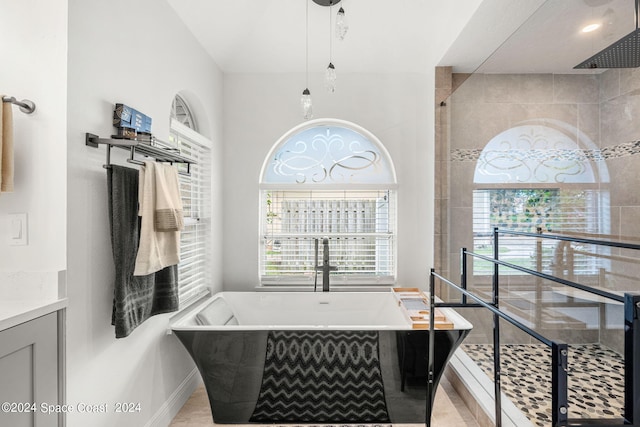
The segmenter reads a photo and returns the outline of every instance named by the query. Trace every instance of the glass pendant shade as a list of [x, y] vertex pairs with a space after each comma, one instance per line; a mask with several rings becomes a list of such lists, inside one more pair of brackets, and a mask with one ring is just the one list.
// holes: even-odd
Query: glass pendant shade
[[325, 86], [328, 92], [332, 93], [335, 92], [336, 88], [336, 82], [337, 76], [336, 71], [334, 65], [330, 62], [326, 70], [325, 75]]
[[312, 102], [311, 96], [310, 92], [308, 88], [305, 88], [302, 94], [301, 100], [301, 104], [303, 112], [303, 115], [304, 119], [310, 119], [313, 117]]
[[344, 10], [341, 6], [336, 16], [336, 24], [335, 28], [336, 32], [336, 36], [339, 40], [343, 41], [349, 28], [347, 20], [345, 14]]

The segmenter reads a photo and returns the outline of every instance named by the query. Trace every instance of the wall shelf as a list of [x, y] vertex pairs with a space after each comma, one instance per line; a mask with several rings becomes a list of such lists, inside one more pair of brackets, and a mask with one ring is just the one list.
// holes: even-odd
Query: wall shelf
[[101, 144], [107, 145], [106, 156], [106, 164], [102, 166], [106, 168], [111, 166], [110, 151], [112, 147], [116, 147], [130, 151], [130, 156], [127, 160], [127, 162], [143, 166], [144, 162], [135, 158], [136, 153], [145, 156], [153, 158], [158, 161], [173, 163], [181, 163], [187, 165], [187, 175], [190, 171], [190, 165], [197, 162], [180, 154], [179, 150], [168, 147], [159, 146], [136, 140], [111, 138], [100, 138], [99, 136], [89, 133], [85, 133], [85, 145], [96, 148]]

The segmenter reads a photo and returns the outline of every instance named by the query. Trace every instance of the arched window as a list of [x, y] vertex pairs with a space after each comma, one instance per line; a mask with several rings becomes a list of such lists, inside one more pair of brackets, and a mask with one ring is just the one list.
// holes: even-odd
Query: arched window
[[[206, 293], [210, 284], [210, 277], [208, 263], [210, 258], [208, 242], [211, 238], [211, 156], [212, 142], [201, 134], [197, 132], [195, 119], [184, 98], [176, 95], [172, 104], [169, 142], [175, 148], [179, 149], [181, 154], [192, 159], [196, 162], [190, 166], [190, 174], [179, 174], [181, 199], [183, 203], [184, 227], [181, 233], [181, 260], [178, 266], [179, 296], [181, 305]], [[186, 173], [186, 166], [178, 165], [179, 169]]]
[[[573, 127], [561, 121], [545, 119], [521, 122], [492, 138], [478, 156], [474, 177], [473, 212], [474, 249], [480, 251], [490, 246], [493, 227], [529, 232], [536, 232], [539, 227], [544, 232], [566, 233], [571, 232], [605, 234], [609, 232], [608, 214], [609, 194], [606, 185], [609, 181], [608, 171], [600, 151], [595, 144]], [[556, 275], [577, 274], [594, 274], [597, 270], [596, 259], [579, 255], [569, 256], [561, 252], [567, 249], [550, 240], [543, 241], [541, 251], [532, 246], [532, 242], [517, 236], [506, 236], [500, 240], [505, 242], [500, 258], [505, 261], [535, 269], [537, 262], [545, 266], [545, 271]], [[492, 265], [480, 261], [474, 263], [474, 274], [492, 274]], [[505, 270], [504, 274], [521, 274], [514, 270]]]
[[[352, 123], [337, 120], [322, 119], [307, 122], [291, 130], [276, 142], [264, 162], [260, 178], [261, 197], [260, 220], [261, 253], [260, 276], [262, 285], [282, 284], [309, 285], [314, 284], [316, 268], [315, 239], [329, 236], [330, 264], [337, 267], [331, 274], [332, 285], [394, 284], [396, 275], [396, 179], [393, 164], [384, 146], [373, 134]], [[322, 246], [318, 257], [322, 263]]]
[[177, 94], [176, 94], [172, 103], [171, 110], [171, 118], [175, 120], [185, 126], [197, 132], [197, 126], [194, 115], [192, 114], [191, 110], [188, 105], [184, 98]]

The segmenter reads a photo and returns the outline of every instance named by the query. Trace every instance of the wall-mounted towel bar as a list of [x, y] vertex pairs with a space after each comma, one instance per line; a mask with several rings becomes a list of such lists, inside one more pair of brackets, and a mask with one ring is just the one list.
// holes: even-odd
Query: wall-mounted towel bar
[[135, 158], [136, 153], [153, 158], [158, 161], [165, 162], [187, 164], [187, 169], [186, 173], [180, 172], [182, 174], [190, 174], [190, 165], [197, 162], [181, 155], [179, 150], [151, 145], [147, 143], [134, 140], [107, 138], [100, 138], [96, 135], [90, 133], [86, 133], [85, 138], [85, 144], [95, 148], [99, 147], [99, 144], [104, 144], [107, 146], [106, 155], [106, 163], [103, 167], [108, 168], [111, 164], [111, 155], [110, 151], [112, 147], [118, 147], [130, 151], [130, 156], [127, 160], [127, 162], [144, 166], [144, 162], [136, 159]]
[[2, 101], [11, 103], [19, 106], [21, 111], [27, 114], [30, 114], [34, 112], [36, 108], [35, 103], [29, 100], [25, 99], [18, 101], [15, 97], [3, 96]]

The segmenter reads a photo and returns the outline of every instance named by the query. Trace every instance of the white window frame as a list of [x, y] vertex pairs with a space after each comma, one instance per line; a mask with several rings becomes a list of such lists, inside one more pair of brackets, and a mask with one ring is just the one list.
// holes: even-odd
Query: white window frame
[[[528, 191], [551, 190], [557, 193], [553, 208], [547, 207], [549, 217], [553, 223], [542, 227], [544, 232], [577, 232], [599, 234], [608, 234], [609, 191], [603, 184], [609, 181], [606, 165], [601, 159], [600, 149], [576, 129], [561, 121], [545, 119], [523, 121], [493, 137], [484, 147], [478, 158], [474, 175], [473, 208], [473, 230], [474, 250], [487, 249], [487, 233], [492, 233], [493, 227], [498, 225], [490, 222], [490, 191]], [[573, 256], [568, 254], [566, 245], [542, 239], [542, 263], [544, 272], [556, 275], [577, 274], [585, 277], [597, 275], [599, 265], [604, 266], [608, 261], [580, 254]], [[536, 268], [536, 250], [535, 239], [523, 239], [518, 236], [500, 236], [502, 251], [513, 251], [513, 255], [503, 254], [504, 260], [517, 264], [525, 264], [530, 268]], [[474, 261], [474, 275], [478, 277], [488, 277], [494, 268], [476, 257]], [[536, 232], [535, 227], [528, 222], [520, 223], [522, 214], [514, 210], [515, 220], [510, 226], [522, 231]], [[574, 199], [584, 201], [577, 212], [572, 211], [569, 202], [572, 192], [586, 197]], [[524, 274], [516, 270], [503, 268], [501, 274], [519, 276]], [[597, 248], [596, 251], [608, 252], [609, 248]], [[539, 212], [531, 218], [541, 219]], [[511, 203], [513, 209], [516, 205]]]
[[[180, 150], [182, 155], [193, 159], [197, 163], [190, 165], [190, 175], [180, 175], [181, 192], [185, 209], [185, 226], [181, 234], [181, 260], [178, 266], [179, 296], [180, 307], [183, 307], [198, 299], [211, 293], [210, 287], [211, 279], [208, 263], [211, 252], [211, 205], [212, 201], [211, 176], [211, 155], [213, 144], [209, 139], [172, 118], [170, 125], [170, 143]], [[186, 166], [178, 165], [179, 170], [186, 172]]]
[[[391, 158], [382, 143], [370, 132], [352, 123], [335, 119], [319, 119], [306, 122], [292, 129], [276, 142], [265, 159], [260, 176], [259, 243], [259, 274], [261, 286], [313, 286], [317, 279], [321, 288], [322, 276], [318, 273], [319, 277], [313, 274], [312, 248], [314, 238], [330, 237], [329, 247], [332, 265], [341, 263], [335, 259], [345, 254], [337, 250], [340, 244], [344, 244], [345, 240], [360, 241], [367, 238], [371, 239], [382, 238], [389, 239], [389, 245], [384, 245], [391, 253], [388, 259], [383, 264], [391, 267], [389, 274], [371, 273], [360, 274], [352, 270], [331, 272], [331, 286], [341, 286], [374, 285], [388, 286], [396, 284], [397, 271], [397, 187], [395, 170]], [[340, 193], [348, 199], [349, 194], [376, 192], [388, 196], [388, 223], [380, 228], [376, 225], [378, 233], [370, 233], [365, 238], [364, 234], [332, 232], [326, 227], [319, 227], [317, 232], [307, 230], [295, 236], [288, 233], [285, 238], [303, 240], [302, 246], [307, 249], [302, 249], [306, 272], [278, 275], [266, 274], [267, 240], [274, 238], [267, 222], [268, 204], [266, 200], [269, 194], [274, 192], [295, 193], [301, 195], [302, 199], [321, 198], [318, 194], [330, 194], [324, 199], [334, 200], [334, 195]], [[291, 182], [268, 182], [268, 168], [273, 166], [274, 158], [280, 153], [280, 149], [293, 137], [307, 130], [324, 127], [342, 127], [360, 134], [375, 147], [384, 168], [383, 175], [388, 177], [382, 182], [341, 183], [329, 182], [314, 182], [310, 179], [305, 182], [296, 182], [294, 177]], [[319, 250], [319, 264], [322, 264], [322, 245], [320, 241]], [[376, 264], [379, 255], [376, 249]], [[383, 231], [384, 226], [389, 228]]]

